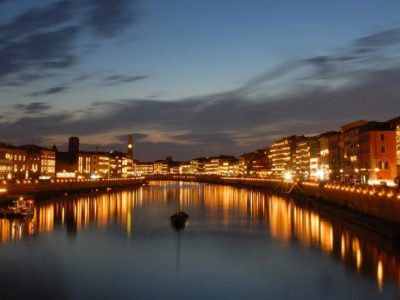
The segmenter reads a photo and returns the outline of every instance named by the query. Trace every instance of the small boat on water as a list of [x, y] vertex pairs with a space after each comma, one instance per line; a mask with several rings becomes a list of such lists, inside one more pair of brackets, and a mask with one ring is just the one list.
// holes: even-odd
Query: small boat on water
[[33, 217], [34, 213], [33, 206], [33, 201], [31, 200], [27, 200], [19, 199], [12, 202], [14, 203], [6, 208], [3, 208], [0, 212], [1, 216], [8, 218], [26, 218]]
[[182, 211], [178, 211], [177, 213], [173, 214], [170, 218], [171, 224], [174, 228], [179, 229], [180, 229], [184, 228], [187, 220], [188, 220], [189, 216], [189, 215]]

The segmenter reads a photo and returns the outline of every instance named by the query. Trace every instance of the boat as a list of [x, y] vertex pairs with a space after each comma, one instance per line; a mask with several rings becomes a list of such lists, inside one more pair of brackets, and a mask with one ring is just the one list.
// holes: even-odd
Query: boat
[[33, 217], [34, 213], [33, 206], [33, 201], [31, 200], [18, 199], [18, 200], [13, 201], [13, 204], [4, 209], [2, 209], [1, 214], [3, 217], [10, 218], [26, 218]]
[[172, 227], [177, 228], [175, 229], [180, 229], [184, 228], [187, 220], [188, 220], [189, 216], [189, 215], [182, 211], [178, 211], [177, 213], [173, 214], [170, 218], [171, 223]]

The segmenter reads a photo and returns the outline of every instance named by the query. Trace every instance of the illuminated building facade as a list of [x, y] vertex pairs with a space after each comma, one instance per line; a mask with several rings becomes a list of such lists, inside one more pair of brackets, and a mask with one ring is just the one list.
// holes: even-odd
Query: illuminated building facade
[[295, 136], [286, 137], [273, 143], [270, 151], [271, 155], [272, 167], [271, 171], [273, 176], [279, 178], [284, 178], [285, 174], [289, 174], [295, 172], [295, 163], [296, 143], [299, 137], [294, 135]]
[[200, 175], [205, 173], [205, 165], [206, 159], [204, 158], [198, 158], [196, 159], [190, 160], [189, 165], [189, 173], [194, 174], [198, 174]]
[[195, 174], [195, 170], [192, 166], [190, 162], [191, 161], [186, 161], [188, 162], [184, 162], [180, 164], [179, 169], [179, 174]]
[[154, 164], [151, 162], [138, 162], [134, 164], [134, 172], [138, 175], [150, 175], [154, 173]]
[[27, 159], [27, 155], [26, 151], [16, 147], [9, 145], [4, 144], [0, 144], [0, 179], [26, 179], [28, 176]]
[[[386, 122], [390, 125], [390, 128], [396, 132], [396, 159], [397, 169], [397, 173], [400, 174], [400, 117], [397, 117]], [[400, 188], [400, 178], [397, 179], [398, 183], [398, 184]]]
[[110, 177], [110, 157], [105, 153], [98, 153], [96, 154], [92, 154], [91, 157], [91, 177], [94, 178], [106, 178]]
[[323, 173], [323, 178], [326, 180], [336, 181], [340, 180], [341, 159], [340, 152], [340, 146], [339, 148], [340, 140], [340, 132], [329, 132], [322, 135], [319, 140], [320, 144], [320, 160], [321, 170]]
[[205, 173], [208, 175], [217, 175], [219, 165], [220, 161], [220, 159], [216, 158], [210, 158], [205, 164]]
[[358, 170], [356, 170], [360, 175], [360, 179], [361, 183], [378, 184], [384, 182], [389, 185], [394, 185], [394, 181], [398, 173], [396, 155], [396, 131], [387, 123], [371, 122], [366, 125], [361, 127], [359, 131], [359, 155]]
[[239, 174], [245, 176], [252, 176], [265, 177], [271, 174], [271, 167], [270, 146], [265, 148], [259, 149], [253, 152], [243, 154], [239, 158]]
[[181, 171], [181, 169], [179, 165], [173, 165], [175, 166], [171, 166], [169, 170], [169, 173], [172, 174], [182, 174]]
[[78, 167], [77, 172], [79, 177], [80, 176], [84, 178], [86, 178], [90, 177], [91, 169], [91, 159], [92, 155], [90, 154], [81, 152], [81, 153], [78, 154]]
[[133, 176], [133, 162], [129, 157], [128, 159], [129, 153], [127, 154], [120, 152], [116, 151], [112, 151], [109, 155], [110, 159], [110, 177], [117, 178], [124, 178], [128, 177]]
[[316, 180], [325, 180], [321, 171], [320, 148], [320, 142], [319, 140], [320, 136], [313, 137], [299, 137], [296, 143], [295, 160], [294, 158], [295, 166], [294, 175], [296, 179], [303, 180], [307, 180], [311, 179]]
[[26, 151], [28, 173], [28, 177], [32, 179], [39, 179], [37, 178], [47, 179], [54, 178], [56, 171], [56, 155], [54, 151], [49, 149], [34, 145], [25, 145], [20, 147], [22, 149]]
[[400, 120], [399, 122], [396, 126], [396, 156], [397, 164], [398, 174], [400, 174]]
[[359, 135], [360, 127], [368, 124], [368, 122], [364, 120], [360, 120], [347, 124], [341, 127], [341, 139], [340, 143], [341, 163], [341, 167], [340, 171], [341, 175], [341, 181], [348, 182], [360, 182], [359, 165]]
[[182, 174], [195, 174], [200, 175], [205, 174], [205, 165], [208, 159], [204, 158], [197, 158], [186, 162], [180, 163], [178, 167], [179, 169], [179, 173]]
[[230, 176], [235, 176], [239, 174], [239, 160], [232, 156], [228, 156], [220, 155], [222, 156], [215, 157], [211, 157], [205, 164], [205, 174], [211, 175]]
[[154, 174], [169, 174], [169, 165], [166, 161], [160, 160], [155, 162], [154, 163]]
[[304, 139], [298, 139], [296, 143], [295, 158], [294, 162], [295, 162], [294, 174], [297, 179], [302, 180], [306, 180], [310, 178], [310, 157], [311, 159], [310, 150], [310, 146], [309, 141], [311, 141], [307, 138], [302, 138]]

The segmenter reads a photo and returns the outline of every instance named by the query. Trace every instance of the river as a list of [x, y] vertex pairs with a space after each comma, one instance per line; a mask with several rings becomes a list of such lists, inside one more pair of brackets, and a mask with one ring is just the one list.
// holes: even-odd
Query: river
[[[151, 182], [151, 185], [129, 190], [113, 190], [80, 195], [55, 197], [47, 200], [37, 197], [34, 217], [29, 220], [16, 220], [0, 219], [0, 299], [176, 299], [181, 297], [187, 299], [400, 299], [400, 254], [390, 241], [329, 214], [285, 198], [264, 192], [225, 186], [177, 182]], [[178, 232], [170, 226], [169, 218], [179, 207], [190, 215], [186, 228]]]

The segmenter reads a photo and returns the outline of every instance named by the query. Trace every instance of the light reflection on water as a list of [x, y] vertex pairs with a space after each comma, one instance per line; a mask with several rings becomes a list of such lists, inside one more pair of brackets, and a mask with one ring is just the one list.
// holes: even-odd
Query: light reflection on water
[[[258, 243], [266, 243], [268, 239], [282, 247], [296, 252], [307, 250], [328, 254], [324, 260], [331, 260], [344, 267], [346, 272], [364, 279], [366, 285], [375, 285], [377, 299], [382, 292], [395, 297], [400, 286], [400, 273], [399, 254], [389, 241], [378, 238], [375, 234], [354, 227], [337, 218], [298, 204], [291, 200], [261, 192], [222, 186], [164, 182], [152, 182], [150, 186], [128, 191], [118, 191], [66, 198], [54, 199], [53, 201], [37, 202], [34, 217], [30, 220], [0, 220], [0, 254], [9, 245], [20, 245], [27, 241], [38, 243], [42, 240], [50, 239], [55, 235], [71, 237], [77, 236], [86, 231], [103, 231], [112, 234], [117, 226], [119, 232], [123, 231], [127, 239], [132, 240], [144, 233], [148, 234], [163, 233], [168, 224], [168, 217], [179, 207], [190, 214], [190, 221], [184, 232], [185, 238], [199, 234], [214, 236], [216, 234], [239, 234], [242, 240], [265, 236]], [[254, 253], [243, 248], [243, 256]], [[217, 297], [210, 291], [209, 298]], [[10, 242], [20, 240], [17, 244]], [[372, 300], [375, 295], [369, 294]], [[339, 277], [344, 274], [334, 274]]]

